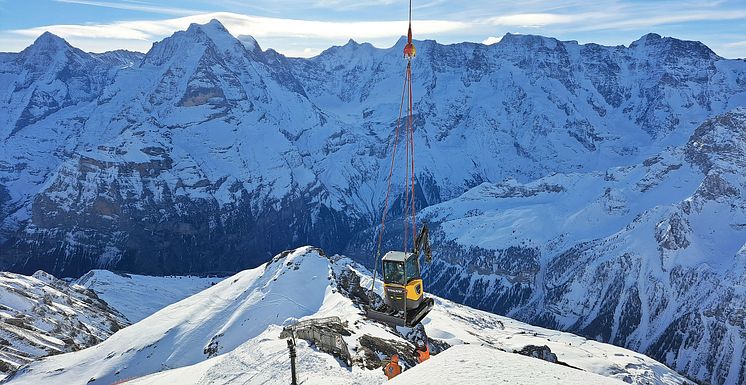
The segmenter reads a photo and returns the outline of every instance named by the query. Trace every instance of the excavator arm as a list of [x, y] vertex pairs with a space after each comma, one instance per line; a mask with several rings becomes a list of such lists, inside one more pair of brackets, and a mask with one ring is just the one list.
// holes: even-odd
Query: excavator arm
[[418, 256], [421, 251], [425, 254], [425, 260], [430, 264], [432, 260], [432, 254], [429, 239], [429, 230], [427, 224], [424, 224], [415, 242], [415, 248], [413, 251], [414, 254]]

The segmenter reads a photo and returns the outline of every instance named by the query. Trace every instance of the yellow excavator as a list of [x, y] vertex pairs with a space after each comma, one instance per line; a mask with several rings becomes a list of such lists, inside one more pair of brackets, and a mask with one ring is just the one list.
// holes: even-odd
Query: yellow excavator
[[425, 255], [425, 259], [429, 264], [432, 259], [432, 255], [429, 243], [429, 232], [426, 224], [422, 229], [415, 243], [415, 248], [412, 252], [390, 251], [385, 254], [382, 259], [383, 297], [383, 305], [377, 309], [371, 304], [365, 307], [366, 315], [372, 319], [399, 326], [414, 327], [429, 313], [434, 304], [433, 298], [427, 297], [421, 275], [419, 258], [421, 253]]

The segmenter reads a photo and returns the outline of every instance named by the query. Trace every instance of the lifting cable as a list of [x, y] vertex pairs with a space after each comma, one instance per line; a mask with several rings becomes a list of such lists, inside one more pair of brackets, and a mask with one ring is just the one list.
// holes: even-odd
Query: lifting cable
[[[403, 112], [406, 103], [407, 111], [404, 134], [405, 138], [405, 163], [406, 169], [405, 173], [402, 216], [404, 221], [403, 252], [407, 251], [409, 221], [411, 220], [413, 250], [415, 249], [416, 235], [415, 184], [415, 177], [413, 119], [413, 106], [411, 62], [416, 53], [412, 40], [412, 1], [409, 0], [409, 21], [407, 39], [407, 43], [404, 49], [404, 56], [407, 60], [407, 64], [400, 106], [394, 135], [391, 140], [393, 144], [390, 167], [388, 175], [387, 186], [380, 228], [378, 234], [376, 255], [374, 259], [374, 272], [370, 292], [373, 293], [377, 272], [378, 262], [381, 258], [382, 241], [389, 204], [392, 180], [394, 170]], [[389, 147], [392, 147], [390, 142]]]

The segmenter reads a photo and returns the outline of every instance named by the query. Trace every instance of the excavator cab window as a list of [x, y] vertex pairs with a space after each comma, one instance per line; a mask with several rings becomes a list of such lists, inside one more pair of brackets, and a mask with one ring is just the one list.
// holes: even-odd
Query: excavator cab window
[[415, 279], [420, 279], [420, 267], [418, 261], [418, 257], [412, 254], [406, 261], [406, 282], [408, 283]]
[[384, 283], [392, 283], [404, 285], [404, 263], [396, 261], [384, 261], [383, 263]]

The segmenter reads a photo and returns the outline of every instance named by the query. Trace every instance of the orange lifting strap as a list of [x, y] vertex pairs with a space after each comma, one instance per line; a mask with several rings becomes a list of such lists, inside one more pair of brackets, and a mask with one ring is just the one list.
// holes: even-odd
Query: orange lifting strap
[[408, 36], [407, 43], [404, 49], [404, 56], [409, 59], [413, 58], [416, 54], [416, 50], [412, 42], [412, 31], [411, 24], [412, 4], [410, 0], [409, 5], [409, 21]]
[[406, 167], [404, 185], [405, 189], [403, 205], [404, 209], [403, 214], [404, 224], [403, 251], [408, 250], [409, 237], [408, 235], [411, 228], [412, 251], [416, 248], [415, 244], [417, 232], [415, 198], [415, 175], [413, 120], [413, 104], [411, 63], [416, 54], [416, 50], [412, 40], [412, 4], [411, 0], [409, 0], [409, 22], [407, 43], [404, 49], [404, 56], [407, 60], [407, 64], [401, 101], [395, 132], [392, 139], [393, 143], [391, 157], [390, 169], [388, 177], [387, 187], [380, 229], [378, 235], [373, 281], [375, 283], [378, 261], [381, 257], [382, 238], [385, 228], [386, 217], [388, 212], [392, 178], [396, 163], [396, 157], [403, 111], [406, 104], [406, 119], [404, 125], [405, 149], [405, 163]]

